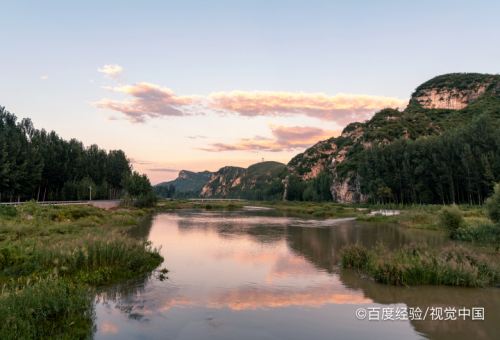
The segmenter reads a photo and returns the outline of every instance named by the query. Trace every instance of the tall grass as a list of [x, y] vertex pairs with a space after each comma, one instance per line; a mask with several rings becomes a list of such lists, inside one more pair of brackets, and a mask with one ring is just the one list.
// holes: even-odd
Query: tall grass
[[33, 283], [28, 282], [24, 287], [10, 290], [3, 290], [0, 296], [0, 339], [40, 339], [44, 338], [71, 339], [90, 338], [92, 333], [92, 327], [94, 316], [92, 301], [92, 296], [84, 286], [69, 281], [54, 277], [50, 277]]
[[392, 252], [382, 246], [377, 247], [371, 250], [359, 245], [350, 245], [343, 248], [341, 252], [341, 263], [344, 268], [354, 268], [371, 276], [378, 282], [395, 285], [441, 285], [478, 287], [498, 285], [500, 281], [500, 271], [495, 259], [476, 254], [466, 248], [457, 246], [448, 247], [440, 250], [434, 250], [424, 246], [411, 245]]
[[123, 279], [129, 278], [149, 272], [159, 265], [163, 260], [157, 249], [153, 249], [150, 243], [141, 242], [122, 237], [115, 237], [109, 240], [95, 239], [93, 238], [62, 245], [51, 246], [41, 245], [23, 247], [18, 245], [0, 248], [0, 270], [6, 275], [14, 277], [51, 272], [64, 276], [75, 276], [75, 280], [95, 285], [108, 284]]

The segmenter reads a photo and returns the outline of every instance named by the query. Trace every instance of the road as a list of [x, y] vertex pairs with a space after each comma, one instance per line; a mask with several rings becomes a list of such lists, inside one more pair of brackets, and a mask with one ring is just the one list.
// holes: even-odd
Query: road
[[[120, 203], [120, 200], [94, 200], [90, 201], [40, 201], [36, 203], [43, 205], [91, 205], [103, 209], [109, 209], [118, 207]], [[27, 202], [6, 202], [4, 203], [0, 203], [0, 205], [19, 205]]]

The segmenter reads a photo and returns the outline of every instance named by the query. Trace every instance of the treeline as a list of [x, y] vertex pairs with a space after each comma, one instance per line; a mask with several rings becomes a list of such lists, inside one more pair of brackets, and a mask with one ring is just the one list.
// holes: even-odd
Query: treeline
[[329, 201], [333, 200], [330, 188], [332, 181], [332, 176], [327, 171], [323, 171], [316, 177], [308, 181], [302, 181], [298, 176], [290, 175], [287, 180], [286, 200], [293, 201]]
[[371, 201], [383, 203], [391, 202], [400, 203], [427, 203], [446, 204], [455, 203], [482, 204], [487, 197], [491, 194], [494, 183], [500, 180], [500, 137], [498, 119], [487, 115], [482, 115], [473, 120], [470, 125], [454, 130], [449, 131], [439, 136], [425, 137], [415, 140], [400, 140], [386, 146], [376, 147], [363, 151], [357, 159], [357, 165], [362, 193], [368, 196]]
[[61, 138], [54, 132], [49, 132], [35, 129], [30, 119], [23, 119], [19, 122], [15, 115], [0, 107], [0, 201], [21, 201], [33, 199], [41, 201], [50, 200], [80, 200], [89, 199], [92, 190], [92, 199], [112, 199], [120, 197], [127, 182], [144, 182], [149, 180], [142, 178], [137, 174], [132, 175], [130, 162], [122, 150], [114, 150], [107, 152], [96, 145], [85, 147], [81, 142], [74, 139], [67, 141]]

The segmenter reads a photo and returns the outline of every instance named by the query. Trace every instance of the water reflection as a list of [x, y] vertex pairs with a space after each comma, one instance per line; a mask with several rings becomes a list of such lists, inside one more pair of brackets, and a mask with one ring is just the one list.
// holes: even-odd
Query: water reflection
[[[156, 245], [161, 246], [166, 265], [170, 271], [169, 280], [162, 282], [152, 277], [115, 287], [99, 296], [96, 309], [97, 319], [96, 338], [231, 339], [237, 338], [290, 339], [372, 338], [391, 339], [428, 337], [445, 338], [494, 338], [498, 333], [495, 327], [500, 304], [500, 295], [498, 289], [457, 289], [442, 287], [397, 288], [377, 284], [354, 273], [338, 270], [338, 251], [343, 245], [358, 242], [372, 247], [379, 241], [393, 247], [412, 242], [424, 242], [436, 245], [447, 241], [443, 234], [403, 229], [387, 225], [365, 224], [353, 221], [305, 220], [279, 215], [273, 212], [243, 211], [223, 212], [183, 212], [157, 215], [151, 222], [136, 229], [136, 237], [147, 237]], [[359, 306], [385, 306], [395, 304], [402, 306], [485, 306], [488, 320], [481, 322], [452, 321], [448, 322], [372, 322], [356, 320], [354, 312]]]

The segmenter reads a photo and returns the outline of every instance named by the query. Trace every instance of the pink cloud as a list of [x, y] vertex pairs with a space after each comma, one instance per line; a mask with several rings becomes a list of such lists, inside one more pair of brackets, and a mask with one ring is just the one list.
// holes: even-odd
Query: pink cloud
[[280, 116], [303, 115], [329, 121], [335, 122], [340, 125], [345, 125], [353, 121], [363, 121], [368, 119], [377, 111], [387, 107], [396, 108], [403, 108], [408, 101], [392, 97], [349, 94], [339, 94], [331, 96], [321, 93], [283, 92], [266, 92], [258, 91], [252, 92], [238, 91], [213, 93], [205, 97], [193, 95], [185, 96], [178, 96], [171, 89], [145, 82], [107, 89], [117, 92], [126, 94], [130, 98], [123, 100], [103, 99], [95, 103], [97, 107], [124, 113], [132, 122], [144, 122], [146, 118], [153, 118], [165, 116], [174, 116], [197, 115], [211, 110], [219, 113], [234, 114], [251, 117], [258, 116]]
[[406, 106], [407, 101], [392, 97], [348, 94], [339, 94], [332, 96], [321, 93], [279, 92], [267, 92], [257, 91], [253, 92], [237, 91], [225, 92], [214, 93], [209, 96], [210, 106], [214, 109], [237, 113], [244, 116], [283, 116], [300, 114], [325, 120], [334, 121], [342, 125], [355, 121], [362, 121], [370, 118], [374, 112], [387, 107], [400, 108]]
[[269, 151], [274, 152], [289, 151], [310, 146], [320, 140], [326, 139], [334, 136], [339, 135], [339, 131], [325, 130], [315, 127], [304, 127], [296, 126], [292, 127], [282, 126], [271, 126], [271, 131], [274, 138], [268, 138], [260, 136], [256, 136], [253, 138], [244, 138], [233, 144], [215, 143], [206, 148], [202, 148], [202, 150], [211, 152], [232, 151]]
[[103, 99], [95, 103], [97, 107], [120, 112], [124, 114], [133, 122], [143, 122], [148, 118], [154, 118], [164, 116], [178, 116], [189, 115], [186, 111], [181, 108], [193, 104], [197, 99], [193, 96], [177, 96], [171, 89], [144, 82], [132, 85], [128, 85], [120, 87], [107, 88], [115, 92], [125, 93], [133, 98], [123, 101], [108, 99]]

